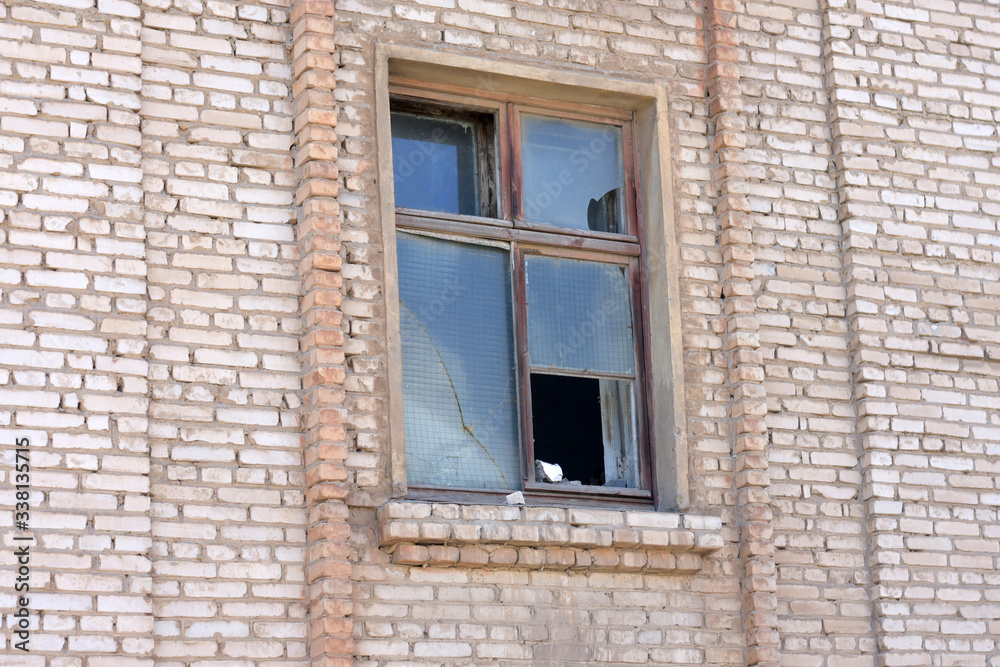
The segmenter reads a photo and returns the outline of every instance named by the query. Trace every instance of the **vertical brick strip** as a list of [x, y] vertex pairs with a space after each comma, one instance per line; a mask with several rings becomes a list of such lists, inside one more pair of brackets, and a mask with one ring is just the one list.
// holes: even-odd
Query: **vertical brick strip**
[[[889, 357], [877, 335], [884, 330], [885, 321], [871, 316], [880, 311], [884, 297], [883, 280], [875, 279], [873, 267], [878, 267], [882, 261], [875, 249], [879, 218], [893, 218], [891, 210], [875, 204], [864, 186], [868, 177], [863, 170], [875, 167], [876, 161], [869, 158], [862, 140], [873, 129], [856, 122], [859, 98], [858, 72], [870, 68], [871, 64], [839, 58], [837, 53], [850, 53], [853, 47], [850, 43], [855, 28], [865, 24], [864, 12], [848, 3], [823, 2], [824, 66], [829, 108], [828, 117], [832, 140], [832, 154], [838, 179], [838, 218], [843, 230], [842, 267], [851, 360], [852, 397], [860, 459], [858, 468], [861, 474], [865, 546], [867, 551], [866, 571], [857, 580], [866, 587], [870, 601], [869, 617], [853, 627], [839, 628], [839, 635], [855, 634], [862, 650], [869, 646], [873, 657], [853, 656], [856, 665], [884, 664], [879, 637], [885, 635], [885, 623], [878, 582], [882, 571], [879, 550], [879, 514], [899, 516], [903, 505], [894, 501], [895, 488], [880, 482], [893, 472], [878, 469], [886, 460], [871, 442], [881, 440], [878, 433], [891, 430], [886, 407], [883, 368]], [[901, 664], [911, 664], [903, 653]], [[876, 130], [868, 137], [878, 137], [880, 131]], [[869, 638], [862, 634], [867, 629]]]
[[307, 576], [311, 621], [310, 652], [313, 666], [344, 667], [352, 664], [351, 567], [348, 558], [346, 445], [344, 386], [345, 373], [342, 330], [339, 186], [335, 103], [334, 6], [332, 0], [300, 0], [292, 6], [296, 154], [295, 161], [302, 180], [296, 196], [300, 212], [299, 235], [301, 255], [304, 379], [306, 487], [309, 512], [309, 548]]
[[725, 348], [729, 360], [728, 381], [731, 393], [732, 432], [742, 571], [743, 619], [747, 640], [747, 665], [776, 666], [779, 660], [775, 589], [776, 585], [772, 518], [767, 467], [766, 401], [763, 382], [764, 376], [754, 298], [752, 237], [744, 138], [745, 122], [740, 113], [742, 105], [738, 65], [735, 3], [731, 0], [713, 0], [707, 4], [708, 54], [708, 78], [711, 116], [715, 125], [713, 148], [717, 159], [713, 170], [717, 198], [716, 209], [720, 224], [719, 242], [724, 262], [722, 278], [726, 326]]
[[251, 658], [304, 659], [307, 652], [304, 565], [306, 549], [300, 415], [298, 251], [293, 206], [298, 177], [293, 171], [290, 55], [286, 46], [291, 33], [288, 12], [279, 6], [181, 3], [147, 3], [142, 13], [141, 129], [148, 287], [152, 551], [155, 659], [164, 665], [245, 664]]

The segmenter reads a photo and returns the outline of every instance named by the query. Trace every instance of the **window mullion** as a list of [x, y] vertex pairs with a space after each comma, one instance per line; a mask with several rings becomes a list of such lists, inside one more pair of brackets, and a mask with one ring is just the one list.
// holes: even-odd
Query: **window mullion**
[[510, 132], [511, 118], [511, 103], [501, 104], [497, 114], [497, 121], [496, 142], [499, 153], [497, 161], [498, 181], [499, 217], [512, 222], [514, 218], [514, 208], [512, 192], [512, 173], [513, 165], [512, 148]]
[[508, 129], [507, 133], [510, 150], [510, 160], [509, 164], [511, 201], [513, 214], [511, 219], [516, 222], [524, 222], [523, 199], [523, 177], [520, 135], [520, 122], [519, 111], [515, 104], [511, 103], [507, 105], [507, 113]]
[[530, 384], [530, 365], [528, 360], [526, 290], [523, 255], [518, 243], [512, 241], [511, 248], [513, 299], [513, 318], [516, 358], [516, 376], [518, 380], [518, 397], [521, 434], [522, 471], [524, 482], [534, 482], [534, 452], [532, 432]]

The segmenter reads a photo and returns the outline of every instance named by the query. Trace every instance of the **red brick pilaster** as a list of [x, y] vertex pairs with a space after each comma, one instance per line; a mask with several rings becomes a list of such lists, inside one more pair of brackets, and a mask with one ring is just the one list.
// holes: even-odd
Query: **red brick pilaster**
[[760, 352], [752, 267], [754, 257], [744, 134], [736, 31], [737, 3], [733, 0], [709, 0], [707, 7], [708, 49], [708, 79], [711, 115], [715, 125], [713, 147], [716, 157], [714, 177], [717, 199], [716, 209], [720, 222], [719, 242], [724, 262], [722, 286], [725, 306], [728, 382], [731, 393], [731, 421], [740, 543], [741, 580], [744, 628], [747, 636], [747, 666], [777, 667], [779, 660], [779, 640], [777, 628], [776, 577], [767, 456], [766, 402], [762, 356]]
[[343, 381], [345, 376], [341, 304], [339, 180], [337, 161], [336, 107], [333, 92], [335, 85], [334, 0], [296, 0], [292, 6], [295, 119], [295, 163], [301, 178], [296, 202], [299, 207], [300, 270], [304, 293], [302, 300], [305, 422], [304, 436], [309, 549], [307, 571], [308, 596], [310, 607], [310, 654], [314, 667], [347, 667], [352, 665], [351, 577], [345, 461], [347, 454]]

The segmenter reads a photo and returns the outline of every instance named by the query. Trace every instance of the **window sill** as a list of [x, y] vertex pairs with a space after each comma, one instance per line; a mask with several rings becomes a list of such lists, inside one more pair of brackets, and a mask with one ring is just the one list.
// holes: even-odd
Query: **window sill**
[[377, 511], [380, 548], [391, 554], [393, 563], [420, 566], [546, 570], [637, 572], [685, 574], [697, 572], [703, 567], [703, 557], [722, 549], [721, 521], [718, 517], [630, 510], [591, 510], [400, 501], [391, 501]]
[[[596, 508], [604, 509], [611, 504], [611, 509], [648, 509], [652, 507], [652, 494], [649, 490], [611, 487], [561, 484], [527, 483], [522, 492], [528, 506]], [[511, 491], [494, 491], [479, 489], [446, 488], [409, 485], [406, 500], [435, 504], [492, 505], [505, 505], [504, 499]]]

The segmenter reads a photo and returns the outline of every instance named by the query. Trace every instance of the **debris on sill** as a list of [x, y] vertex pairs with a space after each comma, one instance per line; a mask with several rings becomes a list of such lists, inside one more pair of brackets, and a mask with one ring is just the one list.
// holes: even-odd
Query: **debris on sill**
[[550, 463], [536, 459], [535, 461], [536, 471], [536, 481], [551, 483], [558, 483], [562, 482], [564, 478], [562, 469], [560, 465]]
[[553, 484], [582, 486], [582, 482], [575, 480], [568, 480], [564, 478], [562, 466], [535, 459], [536, 473], [536, 481]]
[[506, 504], [511, 505], [525, 505], [525, 500], [522, 492], [518, 491], [512, 493], [505, 496], [505, 500]]

